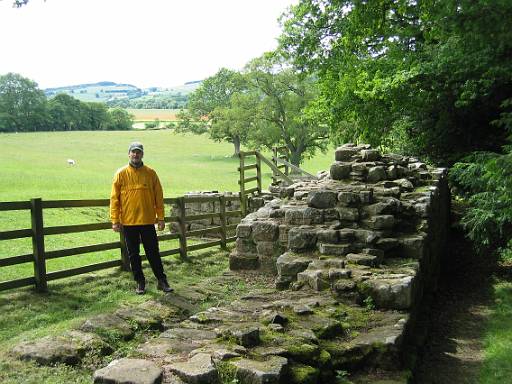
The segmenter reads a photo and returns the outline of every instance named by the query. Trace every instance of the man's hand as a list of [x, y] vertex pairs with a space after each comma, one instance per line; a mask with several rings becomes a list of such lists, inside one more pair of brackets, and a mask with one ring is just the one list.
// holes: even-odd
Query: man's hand
[[119, 224], [121, 223], [113, 223], [112, 226], [113, 231], [116, 232], [120, 232], [121, 225]]
[[165, 229], [165, 221], [163, 220], [158, 220], [158, 230], [161, 231]]

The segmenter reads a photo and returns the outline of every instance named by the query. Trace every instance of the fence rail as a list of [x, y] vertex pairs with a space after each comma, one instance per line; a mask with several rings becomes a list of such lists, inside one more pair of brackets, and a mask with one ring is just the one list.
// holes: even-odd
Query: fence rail
[[[289, 172], [288, 165], [279, 164], [279, 160], [289, 160], [289, 153], [287, 147], [274, 147], [272, 161], [267, 159], [258, 151], [249, 151], [245, 152], [241, 151], [239, 154], [239, 160], [240, 164], [238, 169], [239, 173], [240, 197], [243, 217], [247, 214], [248, 208], [248, 201], [249, 195], [261, 195], [262, 191], [262, 163], [266, 164], [272, 171], [272, 179], [275, 184], [279, 178], [291, 184], [293, 180], [288, 176]], [[256, 181], [256, 186], [249, 187], [246, 185]], [[247, 171], [255, 170], [256, 173], [247, 175]], [[250, 165], [246, 163], [250, 161]]]
[[[0, 281], [0, 291], [34, 285], [37, 290], [42, 292], [47, 291], [47, 282], [54, 280], [114, 267], [120, 267], [124, 270], [130, 270], [129, 262], [124, 244], [123, 236], [119, 234], [119, 241], [110, 242], [49, 251], [45, 250], [45, 237], [50, 235], [76, 233], [107, 229], [111, 229], [111, 222], [105, 222], [44, 227], [43, 215], [45, 210], [57, 208], [104, 207], [109, 205], [109, 199], [85, 200], [57, 200], [47, 201], [37, 198], [29, 201], [11, 202], [0, 202], [0, 211], [30, 210], [31, 222], [31, 228], [19, 229], [0, 232], [0, 241], [27, 238], [32, 238], [32, 253], [0, 258], [0, 268], [26, 263], [33, 263], [35, 276], [6, 281]], [[177, 254], [183, 259], [187, 259], [190, 251], [216, 246], [226, 247], [227, 243], [234, 241], [236, 237], [227, 237], [228, 232], [236, 227], [236, 224], [228, 224], [228, 217], [241, 216], [242, 210], [226, 211], [226, 202], [237, 201], [241, 198], [237, 195], [229, 196], [217, 196], [165, 198], [163, 203], [177, 207], [177, 215], [165, 216], [166, 223], [177, 222], [177, 233], [158, 235], [158, 242], [179, 239], [179, 248], [160, 251], [162, 257]], [[46, 272], [46, 260], [108, 250], [120, 249], [120, 259], [105, 261], [75, 268], [51, 272]], [[207, 203], [210, 202], [219, 203], [219, 212], [187, 216], [186, 211], [187, 203]], [[212, 227], [199, 230], [187, 231], [187, 224], [193, 221], [208, 219], [218, 219], [220, 224]], [[215, 232], [219, 234], [220, 239], [192, 245], [187, 245], [187, 238], [195, 237]]]

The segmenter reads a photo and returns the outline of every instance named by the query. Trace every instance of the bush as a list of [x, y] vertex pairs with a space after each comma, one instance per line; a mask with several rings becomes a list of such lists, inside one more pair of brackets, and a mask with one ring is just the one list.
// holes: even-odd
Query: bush
[[467, 200], [468, 208], [462, 219], [462, 225], [466, 229], [468, 237], [473, 240], [475, 244], [480, 250], [492, 247], [498, 249], [502, 257], [512, 254], [512, 242], [508, 241], [512, 233], [512, 146], [506, 146], [502, 154], [487, 152], [476, 152], [464, 158], [462, 162], [456, 163], [450, 172], [450, 178], [455, 188], [455, 193]]

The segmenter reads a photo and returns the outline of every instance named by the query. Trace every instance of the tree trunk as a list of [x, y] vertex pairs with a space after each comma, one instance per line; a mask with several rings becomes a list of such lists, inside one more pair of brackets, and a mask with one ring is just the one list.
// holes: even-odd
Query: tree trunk
[[238, 157], [240, 153], [240, 149], [241, 145], [240, 138], [239, 136], [235, 136], [231, 139], [233, 139], [234, 151], [233, 157]]
[[302, 152], [298, 151], [290, 151], [290, 163], [298, 167], [300, 167], [300, 163], [302, 156]]

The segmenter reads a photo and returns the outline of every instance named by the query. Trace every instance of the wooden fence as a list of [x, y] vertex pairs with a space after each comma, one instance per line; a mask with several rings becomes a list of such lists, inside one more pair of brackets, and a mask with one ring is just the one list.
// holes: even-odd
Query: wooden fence
[[[242, 211], [242, 215], [246, 216], [248, 208], [248, 204], [247, 203], [249, 195], [261, 195], [262, 189], [262, 163], [267, 165], [272, 171], [274, 181], [279, 178], [288, 182], [291, 184], [293, 181], [288, 175], [288, 167], [278, 165], [278, 159], [288, 159], [288, 152], [282, 149], [286, 147], [275, 147], [273, 150], [274, 156], [272, 161], [267, 159], [259, 151], [249, 151], [245, 152], [241, 151], [239, 154], [240, 165], [238, 169], [239, 173], [240, 196]], [[250, 187], [246, 186], [252, 182], [256, 182], [256, 186]], [[280, 170], [284, 168], [284, 172]]]
[[[0, 211], [30, 210], [31, 220], [31, 228], [19, 229], [0, 232], [0, 241], [15, 239], [32, 238], [32, 253], [23, 255], [0, 258], [0, 268], [25, 263], [33, 263], [35, 276], [7, 281], [0, 281], [0, 291], [20, 287], [34, 285], [37, 290], [42, 292], [47, 291], [47, 282], [49, 281], [114, 267], [120, 267], [124, 270], [130, 270], [129, 262], [125, 248], [122, 234], [118, 241], [50, 251], [45, 251], [45, 236], [51, 235], [93, 231], [111, 228], [111, 222], [44, 227], [43, 213], [46, 209], [59, 208], [94, 207], [105, 207], [109, 205], [109, 199], [93, 200], [65, 200], [47, 201], [37, 198], [29, 201], [9, 202], [0, 202]], [[178, 232], [165, 234], [158, 236], [159, 241], [178, 239], [180, 247], [161, 251], [161, 257], [175, 254], [179, 254], [182, 259], [187, 259], [188, 252], [215, 246], [220, 246], [225, 248], [227, 243], [234, 241], [236, 237], [227, 237], [228, 231], [233, 230], [237, 224], [227, 225], [227, 218], [231, 216], [241, 216], [242, 210], [226, 211], [226, 202], [240, 199], [236, 196], [212, 196], [165, 198], [163, 203], [178, 206], [177, 215], [165, 217], [166, 222], [177, 222]], [[66, 270], [51, 272], [46, 272], [46, 260], [112, 249], [120, 249], [120, 259], [112, 260]], [[204, 203], [213, 202], [219, 202], [219, 212], [206, 213], [187, 216], [185, 208], [187, 203], [196, 202]], [[186, 231], [187, 223], [197, 220], [203, 220], [209, 218], [219, 218], [220, 225], [192, 231]], [[202, 236], [214, 232], [220, 234], [220, 239], [191, 245], [187, 245], [187, 238]]]

